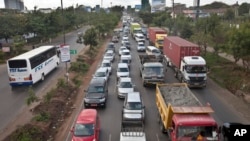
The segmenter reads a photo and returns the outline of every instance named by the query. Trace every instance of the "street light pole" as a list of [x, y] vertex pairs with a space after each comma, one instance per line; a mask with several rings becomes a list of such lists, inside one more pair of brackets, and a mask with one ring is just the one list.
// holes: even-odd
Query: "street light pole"
[[[64, 18], [65, 20], [64, 15], [63, 4], [63, 0], [61, 0], [61, 5], [62, 13], [62, 17], [63, 21], [62, 19], [63, 24], [62, 22], [63, 28], [63, 46], [67, 45], [66, 44], [65, 33], [65, 25]], [[65, 75], [67, 83], [67, 85], [69, 80], [69, 76], [67, 62], [65, 62], [66, 70], [66, 74]]]

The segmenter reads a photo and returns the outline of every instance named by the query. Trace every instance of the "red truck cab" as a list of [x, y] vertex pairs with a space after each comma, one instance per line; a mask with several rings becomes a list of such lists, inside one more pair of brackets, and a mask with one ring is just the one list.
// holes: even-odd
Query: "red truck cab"
[[218, 127], [216, 122], [213, 117], [212, 117], [208, 114], [174, 114], [172, 118], [172, 131], [170, 132], [170, 136], [172, 140], [173, 141], [191, 141], [195, 140], [196, 141], [199, 135], [202, 133], [202, 136], [203, 140], [201, 141], [218, 141], [219, 139]]

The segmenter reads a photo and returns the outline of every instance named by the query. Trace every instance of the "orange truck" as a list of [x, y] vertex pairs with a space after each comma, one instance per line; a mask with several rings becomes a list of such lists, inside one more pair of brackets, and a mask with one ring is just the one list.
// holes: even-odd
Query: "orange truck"
[[210, 114], [214, 112], [210, 105], [202, 105], [200, 102], [190, 90], [186, 83], [169, 83], [167, 84], [157, 84], [156, 89], [156, 104], [158, 111], [158, 117], [161, 131], [168, 133], [168, 137], [169, 137], [171, 141], [190, 141], [202, 139], [202, 141], [219, 141], [219, 128], [216, 121]]

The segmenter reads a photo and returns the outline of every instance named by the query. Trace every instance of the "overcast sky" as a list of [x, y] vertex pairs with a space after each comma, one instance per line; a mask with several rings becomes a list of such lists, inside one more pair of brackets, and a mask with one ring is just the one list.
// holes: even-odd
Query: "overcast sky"
[[[63, 5], [64, 7], [75, 6], [76, 4], [81, 5], [87, 5], [93, 7], [98, 4], [101, 5], [101, 1], [103, 1], [103, 6], [106, 7], [110, 7], [112, 2], [112, 6], [116, 5], [120, 5], [125, 6], [130, 5], [133, 7], [135, 6], [133, 5], [141, 4], [141, 0], [63, 0]], [[30, 10], [35, 8], [33, 7], [36, 6], [39, 8], [56, 8], [61, 6], [61, 0], [22, 0], [24, 1], [24, 5]], [[211, 3], [214, 1], [218, 1], [223, 2], [230, 5], [235, 3], [238, 1], [239, 5], [240, 4], [244, 2], [248, 2], [249, 4], [249, 0], [200, 0], [200, 4], [203, 5]], [[182, 3], [187, 5], [188, 7], [193, 5], [193, 0], [174, 0], [175, 3]], [[166, 5], [170, 7], [172, 2], [172, 0], [166, 0]], [[4, 8], [4, 0], [0, 0], [0, 8]]]

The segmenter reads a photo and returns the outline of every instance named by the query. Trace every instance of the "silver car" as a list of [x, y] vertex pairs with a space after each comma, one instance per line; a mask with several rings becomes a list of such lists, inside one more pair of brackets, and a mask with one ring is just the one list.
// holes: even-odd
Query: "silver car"
[[125, 99], [122, 112], [122, 121], [123, 123], [130, 122], [141, 122], [141, 121], [145, 122], [145, 111], [144, 113], [145, 106], [144, 106], [139, 92], [129, 92], [125, 98]]
[[123, 77], [119, 79], [117, 86], [117, 94], [118, 98], [125, 98], [127, 95], [127, 93], [131, 92], [135, 92], [134, 91], [135, 84], [134, 86], [130, 77], [124, 77], [123, 79]]

